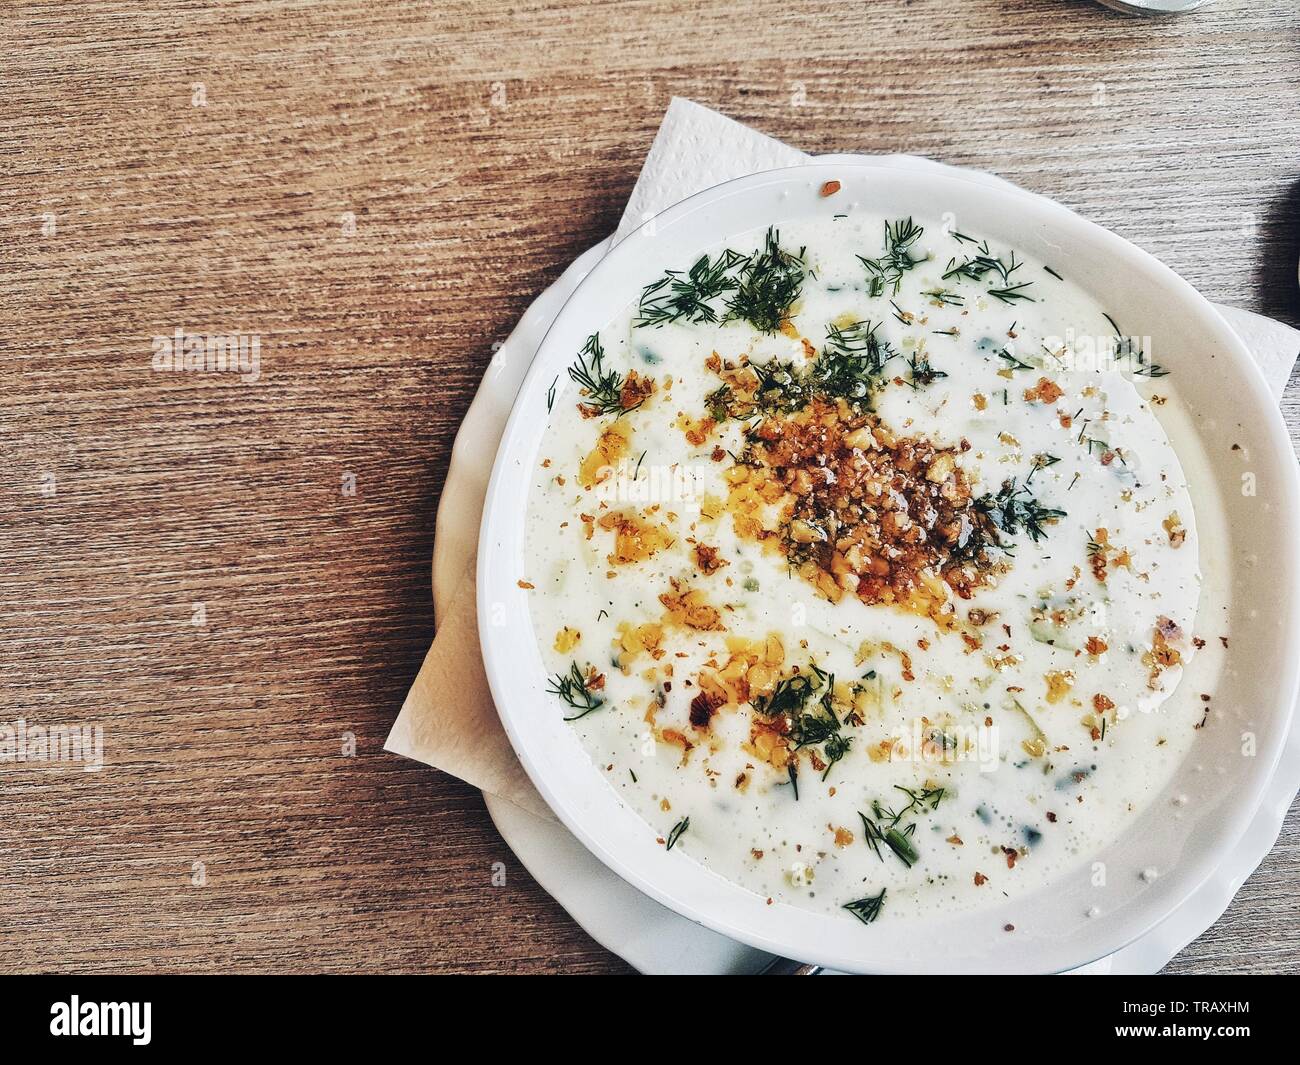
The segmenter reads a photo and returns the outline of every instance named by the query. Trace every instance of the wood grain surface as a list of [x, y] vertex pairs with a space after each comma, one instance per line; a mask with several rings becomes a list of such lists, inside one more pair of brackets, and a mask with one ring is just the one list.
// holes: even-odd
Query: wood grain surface
[[[453, 436], [497, 340], [570, 259], [612, 230], [670, 96], [688, 96], [810, 151], [912, 152], [993, 171], [1061, 201], [1160, 256], [1210, 297], [1300, 324], [1299, 12], [1293, 0], [1217, 0], [1193, 15], [1159, 21], [1125, 18], [1086, 0], [621, 0], [583, 5], [559, 0], [296, 0], [216, 4], [9, 0], [0, 14], [0, 606], [1, 722], [101, 724], [106, 768], [0, 764], [0, 970], [623, 972], [627, 967], [593, 943], [519, 868], [470, 788], [380, 747], [433, 633], [429, 575], [433, 520]], [[1222, 920], [1169, 966], [1172, 971], [1300, 971], [1300, 818], [1294, 810], [1280, 842]], [[260, 375], [154, 372], [152, 338], [176, 332], [260, 337]], [[1300, 384], [1284, 402], [1293, 431], [1300, 426]], [[505, 862], [506, 885], [493, 886], [492, 863]]]

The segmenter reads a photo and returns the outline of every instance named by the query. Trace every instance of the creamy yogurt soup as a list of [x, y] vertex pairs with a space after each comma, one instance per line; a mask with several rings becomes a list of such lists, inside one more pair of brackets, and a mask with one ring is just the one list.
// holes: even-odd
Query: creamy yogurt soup
[[647, 821], [647, 833], [761, 896], [865, 921], [996, 903], [1069, 874], [1126, 829], [1191, 749], [1209, 701], [1180, 681], [1207, 642], [1197, 634], [1201, 546], [1186, 473], [1168, 437], [1180, 419], [1174, 380], [1082, 290], [1053, 268], [928, 219], [887, 219], [857, 211], [741, 235], [692, 263], [677, 263], [589, 341], [548, 395], [549, 422], [529, 500], [525, 585], [550, 679], [553, 713], [564, 716], [611, 785]]

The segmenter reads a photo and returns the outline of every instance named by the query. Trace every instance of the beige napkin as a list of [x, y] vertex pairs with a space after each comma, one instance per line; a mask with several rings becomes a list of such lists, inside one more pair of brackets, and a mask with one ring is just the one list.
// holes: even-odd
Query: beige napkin
[[[462, 544], [468, 552], [467, 567], [439, 621], [438, 632], [386, 742], [385, 749], [428, 764], [543, 817], [555, 818], [533, 787], [510, 746], [490, 696], [481, 658], [477, 626], [473, 550]], [[601, 246], [604, 251], [653, 215], [697, 191], [746, 174], [805, 162], [807, 155], [687, 100], [672, 100], [614, 236]], [[1255, 356], [1276, 396], [1281, 394], [1300, 348], [1300, 333], [1267, 318], [1226, 307], [1218, 307]], [[501, 350], [522, 376], [549, 321], [541, 324], [528, 312]], [[902, 156], [880, 158], [903, 167], [936, 167], [934, 162]], [[484, 475], [493, 455], [483, 453]]]

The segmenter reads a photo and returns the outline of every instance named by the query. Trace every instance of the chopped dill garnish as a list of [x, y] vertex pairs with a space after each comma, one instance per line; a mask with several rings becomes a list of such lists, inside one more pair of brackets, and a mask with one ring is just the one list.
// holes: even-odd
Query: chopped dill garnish
[[563, 719], [567, 721], [574, 721], [605, 705], [605, 700], [594, 693], [589, 686], [597, 677], [594, 667], [588, 667], [588, 673], [584, 674], [575, 660], [567, 673], [560, 673], [551, 678], [546, 691], [559, 697], [570, 706], [582, 712]]
[[870, 296], [879, 296], [883, 294], [886, 286], [891, 286], [893, 295], [898, 293], [903, 275], [924, 260], [914, 259], [908, 251], [922, 234], [924, 230], [910, 218], [884, 222], [885, 249], [881, 257], [873, 259], [858, 256], [859, 260], [867, 270]]
[[873, 897], [867, 897], [849, 902], [842, 907], [851, 913], [864, 924], [869, 924], [876, 920], [881, 912], [886, 892], [883, 888], [878, 895]]
[[729, 385], [724, 384], [706, 397], [705, 404], [711, 418], [720, 424], [728, 419], [728, 409], [733, 393]]
[[1066, 516], [1066, 511], [1044, 506], [1029, 493], [1028, 482], [1018, 486], [1014, 477], [1005, 481], [996, 495], [987, 494], [975, 501], [975, 507], [987, 516], [997, 529], [1009, 535], [1015, 535], [1024, 530], [1035, 543], [1045, 537], [1046, 532], [1043, 526]]
[[1035, 474], [1040, 470], [1055, 465], [1061, 461], [1060, 457], [1045, 453], [1040, 453], [1034, 457], [1032, 467], [1030, 472], [1026, 477], [1024, 483], [1027, 487]]
[[689, 816], [674, 825], [669, 834], [666, 841], [666, 851], [670, 851], [680, 838], [689, 828], [690, 820]]
[[1109, 314], [1102, 313], [1115, 332], [1114, 351], [1117, 360], [1128, 359], [1131, 371], [1136, 376], [1145, 376], [1153, 379], [1168, 376], [1168, 371], [1158, 364], [1148, 361], [1142, 345], [1137, 337], [1124, 335], [1115, 321]]
[[1132, 371], [1135, 376], [1142, 376], [1152, 378], [1158, 378], [1170, 375], [1168, 371], [1158, 364], [1152, 363], [1148, 365], [1142, 365]]
[[1024, 370], [1033, 369], [1032, 365], [1023, 361], [1016, 356], [1010, 347], [1003, 347], [996, 352], [997, 356], [1005, 361], [1011, 370]]
[[683, 320], [696, 323], [716, 323], [720, 314], [710, 302], [723, 295], [736, 290], [738, 282], [734, 275], [735, 268], [747, 260], [746, 256], [726, 249], [713, 260], [706, 253], [684, 274], [680, 271], [668, 270], [664, 277], [644, 287], [640, 298], [639, 317], [633, 322], [635, 326], [661, 326], [666, 323]]
[[779, 244], [779, 231], [769, 226], [762, 251], [743, 259], [739, 265], [738, 284], [728, 302], [728, 318], [744, 319], [763, 333], [776, 333], [789, 315], [792, 305], [797, 299], [807, 272], [803, 257], [804, 248], [797, 254], [782, 249]]
[[910, 312], [903, 311], [893, 299], [890, 302], [894, 312], [894, 316], [901, 324], [908, 325], [912, 324], [914, 320], [914, 315]]
[[1051, 276], [1062, 281], [1065, 279], [1059, 273], [1050, 266], [1044, 265], [1044, 270]]
[[928, 385], [939, 379], [949, 377], [947, 373], [932, 367], [927, 356], [918, 352], [911, 355], [908, 361], [912, 372], [911, 378], [908, 382], [913, 388], [917, 388]]
[[932, 334], [954, 337], [959, 335], [959, 330], [955, 327], [945, 330], [932, 330]]
[[1025, 300], [1031, 302], [1036, 302], [1035, 298], [1021, 291], [1034, 283], [1027, 281], [999, 289], [990, 289], [988, 294], [1006, 303], [1010, 303], [1016, 300]]
[[757, 696], [752, 702], [754, 709], [767, 716], [775, 716], [779, 714], [793, 714], [800, 711], [819, 685], [815, 683], [813, 678], [805, 674], [795, 674], [790, 677], [779, 681], [769, 696]]
[[[797, 673], [778, 682], [770, 695], [754, 697], [752, 704], [755, 711], [768, 717], [785, 716], [789, 723], [786, 735], [792, 751], [822, 745], [826, 764], [822, 779], [826, 779], [832, 767], [847, 754], [853, 739], [839, 734], [843, 724], [833, 709], [835, 676], [812, 664], [810, 674]], [[798, 798], [797, 771], [793, 759], [790, 764], [790, 781]], [[808, 704], [818, 691], [822, 693], [810, 710]]]
[[851, 746], [852, 738], [835, 733], [827, 741], [824, 747], [827, 763], [826, 769], [822, 776], [822, 781], [826, 780], [833, 766], [847, 754]]
[[642, 400], [633, 407], [625, 409], [622, 404], [623, 377], [616, 370], [605, 370], [603, 360], [606, 355], [597, 333], [593, 333], [587, 340], [574, 365], [568, 368], [568, 374], [583, 390], [584, 399], [580, 406], [594, 416], [616, 413], [620, 415], [641, 405]]
[[964, 305], [964, 297], [944, 289], [935, 289], [922, 292], [922, 295], [929, 297], [937, 303], [943, 305], [956, 306], [960, 306]]
[[815, 390], [830, 397], [862, 401], [879, 382], [886, 364], [899, 354], [894, 348], [877, 336], [878, 325], [868, 321], [859, 321], [842, 328], [830, 326], [826, 342], [811, 370], [811, 382]]
[[764, 363], [751, 363], [750, 368], [759, 382], [754, 397], [756, 406], [761, 410], [781, 409], [790, 411], [797, 410], [807, 402], [809, 393], [808, 380], [809, 374], [788, 360], [774, 359]]
[[[765, 333], [776, 333], [787, 318], [808, 273], [801, 248], [797, 254], [783, 249], [779, 243], [779, 231], [770, 226], [762, 249], [749, 255], [726, 249], [714, 257], [703, 255], [685, 272], [670, 270], [642, 290], [635, 327], [660, 326], [670, 322], [713, 323], [742, 319]], [[725, 311], [717, 305], [725, 298]]]
[[943, 787], [912, 789], [896, 785], [895, 789], [904, 793], [909, 799], [908, 803], [897, 810], [890, 809], [877, 800], [872, 802], [872, 817], [859, 812], [864, 831], [864, 840], [878, 858], [884, 860], [881, 844], [886, 845], [908, 868], [920, 858], [912, 839], [916, 828], [915, 821], [901, 828], [899, 824], [906, 815], [937, 809], [945, 794]]
[[1005, 261], [993, 254], [986, 240], [979, 244], [975, 254], [966, 257], [960, 262], [952, 258], [942, 276], [943, 281], [956, 278], [980, 282], [990, 275], [995, 275], [1000, 279], [1001, 287], [991, 288], [987, 294], [1007, 303], [1022, 300], [1035, 302], [1034, 298], [1022, 291], [1033, 283], [1028, 281], [1012, 284], [1011, 275], [1023, 265], [1017, 260], [1013, 250]]
[[[760, 411], [795, 411], [805, 406], [814, 395], [846, 400], [862, 406], [868, 406], [872, 391], [885, 383], [884, 372], [886, 365], [900, 354], [877, 334], [878, 325], [868, 321], [859, 321], [843, 327], [829, 326], [825, 346], [812, 364], [801, 366], [790, 360], [772, 359], [765, 363], [751, 363], [750, 368], [758, 380], [753, 406]], [[715, 391], [706, 402], [712, 406], [715, 398], [731, 400]]]
[[986, 240], [978, 246], [976, 254], [966, 257], [959, 263], [954, 259], [950, 261], [941, 279], [961, 278], [980, 282], [988, 273], [996, 272], [1006, 282], [1011, 272], [1018, 268], [1019, 264], [1015, 263], [1013, 253], [1010, 264], [1005, 264], [998, 258], [993, 256]]
[[547, 410], [549, 414], [552, 410], [556, 396], [556, 389], [558, 381], [558, 375], [548, 389], [546, 394]]

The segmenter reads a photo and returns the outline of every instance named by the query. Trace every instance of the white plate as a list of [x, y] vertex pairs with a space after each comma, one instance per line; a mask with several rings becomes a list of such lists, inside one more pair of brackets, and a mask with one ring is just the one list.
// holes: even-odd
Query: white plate
[[[562, 310], [526, 378], [507, 426], [486, 499], [478, 562], [480, 629], [488, 680], [508, 734], [535, 786], [573, 833], [623, 878], [683, 915], [754, 946], [842, 969], [894, 972], [959, 971], [1061, 971], [1116, 951], [1163, 920], [1205, 880], [1251, 820], [1283, 747], [1297, 678], [1297, 478], [1290, 445], [1260, 372], [1230, 328], [1190, 286], [1138, 248], [1054, 205], [945, 175], [909, 174], [905, 181], [892, 169], [837, 162], [741, 178], [675, 205], [600, 261]], [[709, 872], [682, 853], [665, 854], [643, 822], [613, 793], [559, 714], [546, 714], [545, 674], [519, 577], [525, 572], [522, 534], [529, 476], [544, 429], [545, 393], [584, 341], [669, 263], [682, 262], [734, 233], [834, 209], [817, 195], [823, 181], [841, 180], [844, 202], [866, 201], [889, 216], [955, 214], [966, 227], [1041, 260], [1068, 257], [1071, 275], [1124, 322], [1139, 322], [1178, 379], [1181, 397], [1207, 447], [1232, 525], [1232, 583], [1237, 592], [1231, 625], [1239, 647], [1215, 701], [1234, 722], [1202, 733], [1196, 755], [1122, 839], [1094, 857], [1112, 871], [1100, 915], [1086, 916], [1098, 899], [1085, 874], [989, 910], [866, 926], [764, 900]], [[1250, 498], [1235, 493], [1242, 457], [1227, 450], [1225, 434], [1244, 447], [1263, 492]], [[1256, 756], [1241, 757], [1237, 727], [1254, 735]], [[1176, 811], [1169, 800], [1176, 793], [1192, 797], [1185, 809]], [[1152, 865], [1163, 873], [1151, 883], [1137, 875]]]
[[[500, 834], [529, 873], [595, 941], [645, 974], [750, 974], [760, 971], [773, 957], [709, 931], [649, 899], [604, 866], [559, 823], [539, 817], [505, 800], [484, 792], [484, 802]], [[498, 447], [512, 399], [548, 327], [574, 288], [607, 251], [607, 240], [581, 255], [535, 302], [509, 338], [527, 360], [485, 377], [459, 429], [439, 506], [433, 564], [435, 615], [439, 625], [447, 614], [458, 578], [473, 562], [489, 467], [482, 457]], [[1124, 949], [1073, 972], [1092, 974], [1155, 974], [1221, 917], [1238, 890], [1274, 846], [1300, 783], [1300, 731], [1293, 727], [1282, 759], [1253, 822], [1210, 879], [1165, 921]], [[1295, 352], [1300, 350], [1300, 332], [1254, 313], [1220, 305], [1217, 309], [1273, 375], [1269, 383], [1276, 394], [1284, 387]]]

